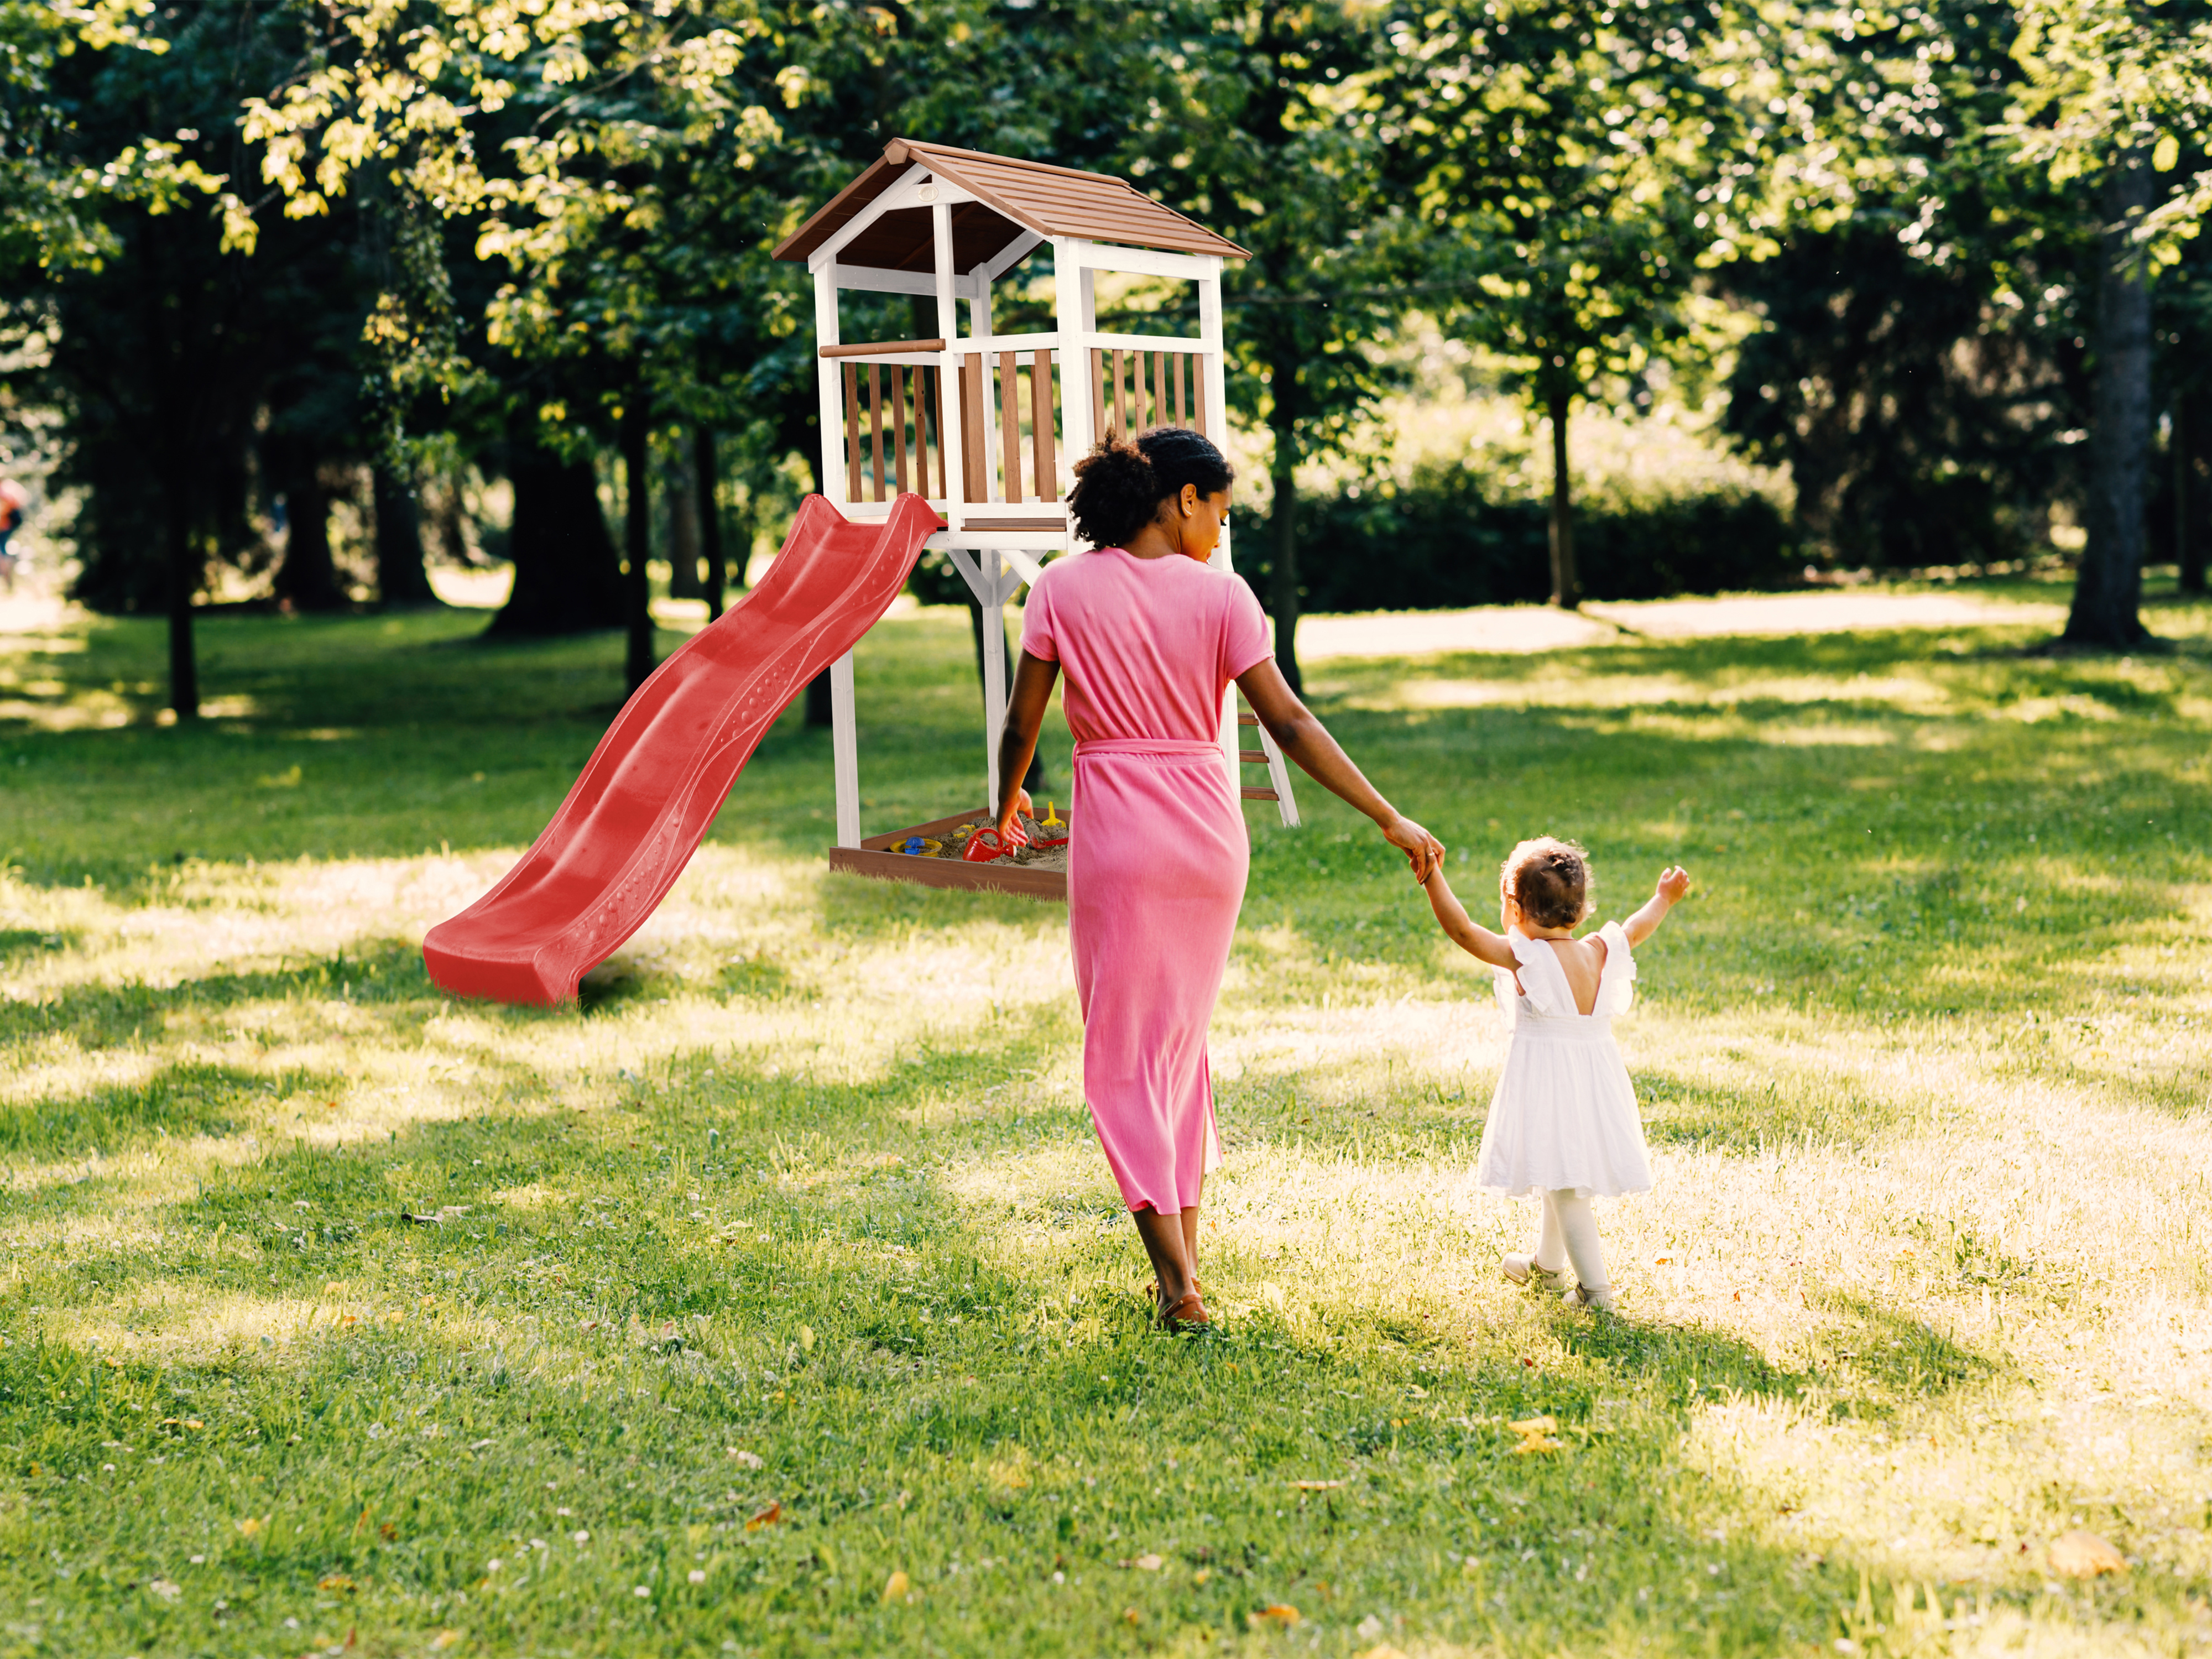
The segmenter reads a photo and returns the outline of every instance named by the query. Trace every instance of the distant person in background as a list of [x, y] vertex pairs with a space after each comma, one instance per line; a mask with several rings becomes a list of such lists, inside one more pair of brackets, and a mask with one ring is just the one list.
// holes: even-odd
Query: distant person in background
[[24, 520], [29, 502], [28, 492], [13, 479], [0, 479], [0, 583], [12, 597], [20, 556], [11, 549], [12, 536]]

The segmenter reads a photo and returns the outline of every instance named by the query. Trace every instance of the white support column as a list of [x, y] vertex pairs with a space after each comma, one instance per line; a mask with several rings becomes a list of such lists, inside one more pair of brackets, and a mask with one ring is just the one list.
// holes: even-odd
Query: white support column
[[[827, 500], [842, 505], [846, 503], [847, 470], [842, 441], [844, 422], [841, 365], [837, 360], [817, 357], [822, 477]], [[834, 264], [826, 264], [814, 273], [818, 346], [833, 346], [842, 343]]]
[[[1217, 444], [1226, 442], [1224, 350], [1219, 263], [1217, 259], [1213, 273], [1197, 281], [1200, 317], [1201, 359], [1205, 373], [1205, 421]], [[1241, 790], [1242, 781], [1239, 758], [1241, 735], [1237, 718], [1235, 690], [1232, 686], [1224, 690], [1219, 721], [1220, 739], [1231, 792]], [[1230, 526], [1225, 524], [1209, 564], [1225, 573], [1233, 570], [1232, 540]]]
[[833, 766], [835, 777], [837, 845], [858, 848], [861, 840], [857, 769], [857, 741], [854, 693], [854, 654], [849, 651], [834, 662], [830, 668], [832, 713]]
[[994, 811], [1000, 798], [999, 744], [1006, 714], [1007, 688], [1005, 680], [1005, 634], [1000, 557], [997, 550], [985, 550], [980, 555], [985, 587], [992, 597], [985, 599], [981, 607], [983, 672], [986, 711], [987, 786], [988, 806]]
[[[988, 356], [979, 357], [985, 453], [986, 496], [992, 501], [1003, 503], [1006, 499], [1002, 483], [991, 473], [989, 457], [1006, 454], [999, 437], [999, 399], [994, 395], [995, 367]], [[994, 333], [992, 287], [987, 265], [979, 265], [971, 275], [975, 290], [969, 299], [970, 336], [977, 341], [990, 341]]]
[[[957, 536], [963, 522], [964, 482], [963, 424], [961, 414], [960, 355], [948, 349], [942, 356], [939, 376], [943, 408], [939, 426], [940, 451], [946, 478], [946, 520], [949, 532]], [[950, 204], [939, 200], [932, 207], [938, 332], [950, 345], [960, 336]]]
[[1085, 343], [1089, 273], [1080, 269], [1073, 246], [1066, 239], [1054, 239], [1055, 301], [1059, 340], [1061, 437], [1066, 453], [1061, 464], [1068, 468], [1088, 453], [1095, 441], [1091, 422], [1091, 397], [1089, 353]]

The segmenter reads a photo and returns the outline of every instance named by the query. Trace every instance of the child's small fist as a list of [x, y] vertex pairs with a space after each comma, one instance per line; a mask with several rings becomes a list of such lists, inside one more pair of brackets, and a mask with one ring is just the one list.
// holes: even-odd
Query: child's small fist
[[1669, 867], [1662, 872], [1656, 884], [1656, 892], [1670, 904], [1679, 902], [1690, 890], [1692, 884], [1688, 872], [1680, 866]]

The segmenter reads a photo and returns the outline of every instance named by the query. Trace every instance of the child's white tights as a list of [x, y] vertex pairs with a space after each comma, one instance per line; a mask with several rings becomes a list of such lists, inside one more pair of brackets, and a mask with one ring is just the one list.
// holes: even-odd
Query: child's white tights
[[1582, 1287], [1593, 1295], [1605, 1293], [1610, 1288], [1601, 1247], [1597, 1224], [1590, 1200], [1571, 1188], [1544, 1192], [1540, 1238], [1534, 1256], [1534, 1266], [1547, 1273], [1559, 1273], [1571, 1262]]

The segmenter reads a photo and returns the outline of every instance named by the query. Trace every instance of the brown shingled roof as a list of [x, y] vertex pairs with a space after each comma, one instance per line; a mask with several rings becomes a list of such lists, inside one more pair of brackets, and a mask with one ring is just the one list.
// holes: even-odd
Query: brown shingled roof
[[[1120, 178], [903, 139], [893, 139], [881, 157], [774, 251], [777, 260], [804, 260], [866, 210], [916, 161], [978, 199], [951, 207], [955, 268], [965, 271], [996, 256], [1027, 230], [1045, 236], [1064, 235], [1115, 245], [1229, 258], [1249, 258], [1247, 251], [1150, 198]], [[929, 209], [916, 207], [888, 211], [839, 252], [839, 264], [896, 270], [927, 271], [935, 269]]]

